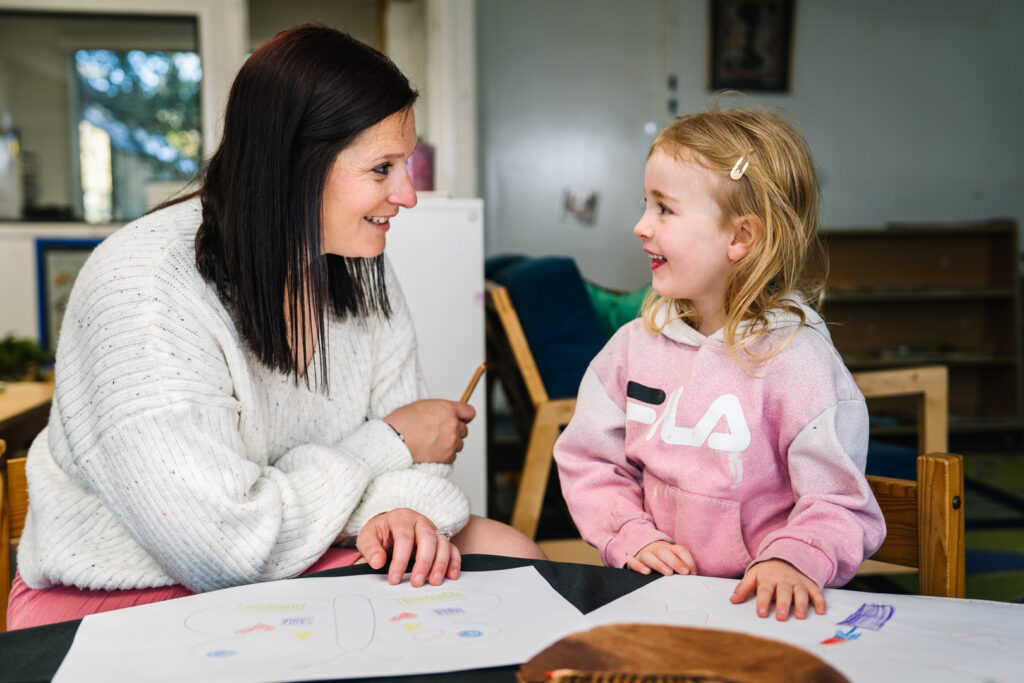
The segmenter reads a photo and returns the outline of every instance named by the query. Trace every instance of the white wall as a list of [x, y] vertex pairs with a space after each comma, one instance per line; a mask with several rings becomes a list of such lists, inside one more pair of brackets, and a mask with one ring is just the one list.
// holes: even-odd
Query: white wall
[[[706, 89], [709, 24], [707, 0], [561, 0], [555, 3], [538, 0], [478, 0], [481, 189], [487, 205], [487, 252], [557, 253], [575, 256], [585, 276], [605, 285], [632, 288], [643, 285], [650, 275], [631, 229], [640, 211], [643, 161], [651, 137], [641, 133], [646, 122], [667, 125], [665, 82], [669, 73], [678, 75], [680, 114], [704, 109], [714, 96]], [[827, 227], [877, 225], [892, 221], [953, 221], [1008, 216], [1024, 223], [1024, 174], [1019, 163], [1024, 144], [1020, 113], [1024, 107], [1024, 4], [1014, 0], [903, 0], [818, 0], [797, 2], [791, 93], [754, 95], [760, 102], [783, 106], [799, 121], [822, 173], [822, 223]], [[597, 222], [591, 228], [561, 216], [562, 189], [574, 185], [599, 191]]]

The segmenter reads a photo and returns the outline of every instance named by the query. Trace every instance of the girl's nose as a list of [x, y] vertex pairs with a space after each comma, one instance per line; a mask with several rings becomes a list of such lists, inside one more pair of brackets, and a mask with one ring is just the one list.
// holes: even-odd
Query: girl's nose
[[647, 218], [647, 214], [645, 211], [644, 213], [634, 227], [633, 231], [635, 236], [640, 239], [649, 239], [653, 234], [650, 222]]

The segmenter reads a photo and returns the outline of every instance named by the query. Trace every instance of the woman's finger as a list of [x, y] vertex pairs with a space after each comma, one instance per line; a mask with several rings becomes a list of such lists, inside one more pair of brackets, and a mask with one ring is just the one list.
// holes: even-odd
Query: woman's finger
[[389, 527], [393, 540], [392, 559], [389, 569], [388, 582], [393, 585], [400, 583], [408, 565], [414, 549], [415, 539], [412, 523], [400, 515], [396, 515], [393, 510], [389, 515]]
[[373, 569], [380, 569], [387, 562], [387, 553], [380, 526], [381, 520], [373, 517], [360, 531], [357, 537], [356, 547]]
[[457, 546], [453, 544], [450, 544], [450, 558], [448, 563], [447, 576], [451, 581], [457, 579], [461, 570], [461, 552]]
[[437, 543], [433, 562], [428, 580], [431, 585], [440, 585], [444, 580], [452, 554], [453, 546], [448, 538], [444, 536], [436, 536]]
[[415, 559], [411, 571], [410, 583], [416, 587], [422, 586], [426, 582], [437, 551], [438, 539], [434, 526], [424, 517], [420, 517], [414, 522], [415, 546]]

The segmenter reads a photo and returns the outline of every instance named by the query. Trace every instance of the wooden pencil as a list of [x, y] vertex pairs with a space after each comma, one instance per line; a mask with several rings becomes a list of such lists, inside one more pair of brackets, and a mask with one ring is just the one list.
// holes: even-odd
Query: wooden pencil
[[485, 370], [486, 360], [478, 366], [465, 390], [462, 395], [459, 402], [466, 403], [471, 396], [478, 382]]

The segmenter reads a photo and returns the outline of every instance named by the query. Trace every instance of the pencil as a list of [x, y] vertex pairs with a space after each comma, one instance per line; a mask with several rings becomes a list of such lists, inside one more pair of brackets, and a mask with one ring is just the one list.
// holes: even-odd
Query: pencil
[[472, 394], [480, 378], [485, 371], [486, 361], [483, 361], [476, 369], [470, 381], [462, 395], [459, 402], [466, 403]]

